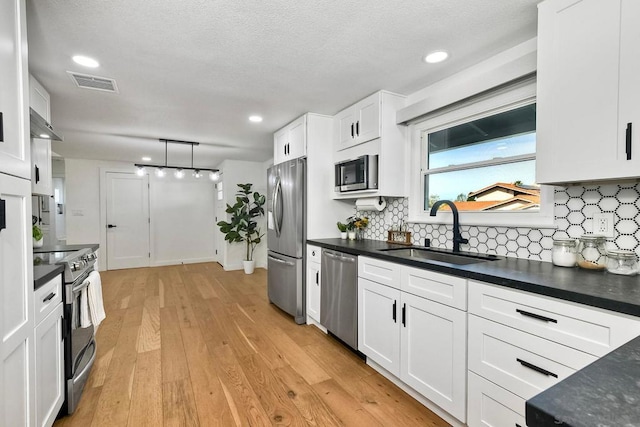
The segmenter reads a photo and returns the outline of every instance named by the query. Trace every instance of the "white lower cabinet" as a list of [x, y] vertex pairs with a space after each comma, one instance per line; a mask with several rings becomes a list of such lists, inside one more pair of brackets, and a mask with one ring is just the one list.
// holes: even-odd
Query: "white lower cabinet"
[[524, 414], [525, 400], [470, 371], [468, 378], [468, 414], [467, 423], [469, 427], [526, 427]]
[[52, 426], [64, 400], [64, 364], [62, 326], [63, 316], [63, 304], [59, 303], [53, 311], [35, 327], [35, 352], [36, 370], [35, 374], [36, 410], [36, 427]]
[[360, 274], [375, 264], [377, 271], [385, 271], [389, 274], [380, 275], [364, 274], [368, 277], [381, 277], [388, 285], [375, 282], [360, 275], [358, 282], [358, 350], [363, 353], [371, 360], [443, 410], [464, 423], [466, 417], [466, 312], [401, 290], [404, 286], [402, 280], [388, 280], [383, 278], [407, 278], [411, 275], [401, 273], [405, 266], [378, 260], [373, 260], [360, 256]]
[[320, 261], [321, 257], [321, 249], [318, 247], [308, 245], [307, 250], [306, 299], [307, 309], [307, 323], [312, 323], [308, 321], [311, 319], [320, 324], [321, 278], [321, 265]]

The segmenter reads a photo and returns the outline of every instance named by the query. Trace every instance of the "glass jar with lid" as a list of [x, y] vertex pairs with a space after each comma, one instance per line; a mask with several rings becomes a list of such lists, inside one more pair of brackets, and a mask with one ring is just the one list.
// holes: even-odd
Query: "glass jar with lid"
[[577, 240], [568, 238], [553, 238], [552, 263], [557, 266], [568, 267], [575, 267], [577, 260]]
[[604, 270], [606, 266], [606, 256], [607, 252], [605, 247], [606, 237], [599, 235], [588, 235], [584, 234], [579, 239], [577, 254], [577, 263], [579, 267], [592, 270]]
[[607, 253], [607, 258], [606, 267], [607, 271], [614, 274], [627, 275], [634, 275], [638, 273], [638, 259], [636, 253], [632, 251], [618, 250], [612, 250]]

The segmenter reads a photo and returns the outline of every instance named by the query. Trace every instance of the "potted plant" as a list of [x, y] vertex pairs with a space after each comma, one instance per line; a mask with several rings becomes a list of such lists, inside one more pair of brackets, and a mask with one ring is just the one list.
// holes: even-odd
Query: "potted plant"
[[236, 203], [233, 205], [227, 204], [226, 213], [231, 214], [231, 222], [221, 221], [217, 223], [221, 231], [225, 236], [225, 240], [231, 243], [236, 242], [246, 242], [246, 255], [243, 261], [244, 270], [246, 274], [252, 274], [255, 268], [255, 260], [253, 260], [253, 255], [255, 247], [260, 243], [264, 235], [257, 226], [255, 219], [265, 214], [263, 206], [266, 201], [265, 196], [253, 191], [251, 182], [246, 184], [237, 184], [240, 189], [236, 194]]
[[42, 230], [38, 226], [34, 224], [32, 227], [33, 246], [34, 248], [38, 248], [43, 246], [43, 234]]
[[338, 221], [337, 224], [337, 226], [340, 232], [340, 236], [342, 240], [347, 239], [347, 224], [344, 224]]

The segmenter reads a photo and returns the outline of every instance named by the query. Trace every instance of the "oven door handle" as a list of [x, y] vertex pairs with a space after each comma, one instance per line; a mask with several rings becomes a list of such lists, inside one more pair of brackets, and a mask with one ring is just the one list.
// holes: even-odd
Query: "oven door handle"
[[90, 285], [90, 280], [86, 279], [79, 285], [74, 287], [73, 287], [72, 291], [74, 294], [79, 292]]

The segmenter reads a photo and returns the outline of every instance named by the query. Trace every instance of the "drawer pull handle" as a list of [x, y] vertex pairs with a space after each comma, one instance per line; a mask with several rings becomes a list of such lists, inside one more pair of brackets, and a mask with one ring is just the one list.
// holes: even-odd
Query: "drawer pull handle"
[[43, 299], [43, 303], [48, 301], [54, 298], [56, 294], [52, 292]]
[[520, 313], [521, 315], [533, 318], [539, 320], [547, 322], [557, 323], [557, 320], [552, 318], [547, 317], [537, 314], [525, 311], [520, 309], [516, 309], [516, 312]]
[[554, 373], [544, 369], [525, 361], [521, 359], [517, 358], [516, 360], [523, 366], [528, 368], [545, 375], [555, 377], [553, 378], [558, 378], [558, 375]]

